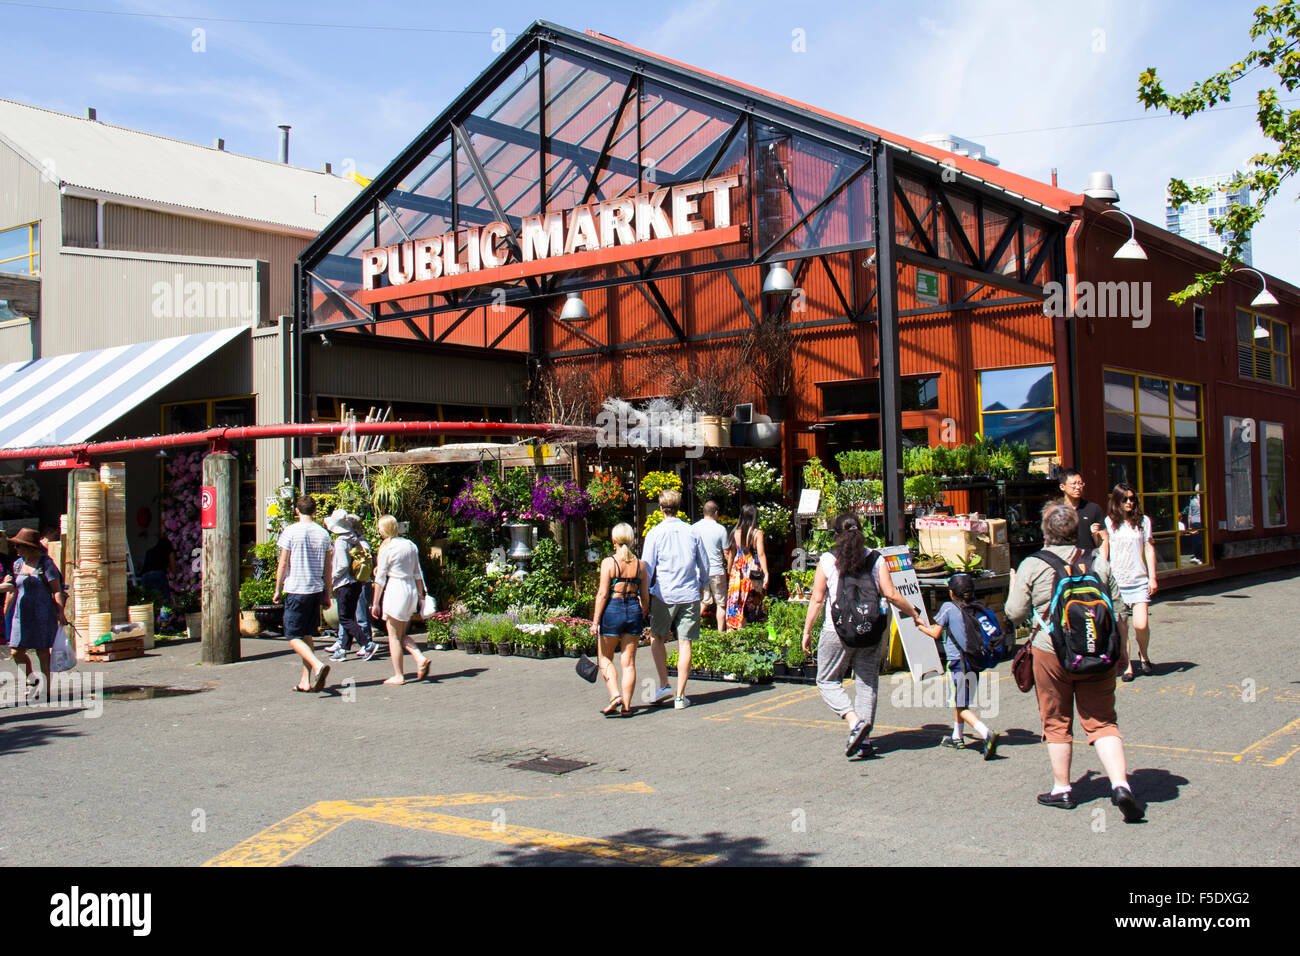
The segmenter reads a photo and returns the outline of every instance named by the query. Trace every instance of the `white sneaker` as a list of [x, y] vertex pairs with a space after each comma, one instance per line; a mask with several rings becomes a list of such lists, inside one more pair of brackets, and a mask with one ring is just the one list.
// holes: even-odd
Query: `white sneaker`
[[660, 704], [674, 697], [673, 689], [669, 685], [665, 685], [657, 690], [651, 702], [653, 704]]
[[680, 710], [690, 706], [691, 702], [687, 697], [679, 697], [674, 699], [674, 709]]

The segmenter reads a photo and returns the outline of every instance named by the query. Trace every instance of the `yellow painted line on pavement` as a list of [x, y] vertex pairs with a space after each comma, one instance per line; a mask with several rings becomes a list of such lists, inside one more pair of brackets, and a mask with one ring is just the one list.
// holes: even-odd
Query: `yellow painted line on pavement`
[[398, 798], [370, 798], [351, 801], [321, 801], [283, 820], [208, 861], [203, 866], [278, 866], [348, 822], [358, 820], [387, 823], [426, 831], [514, 845], [537, 847], [643, 865], [694, 865], [711, 860], [712, 856], [684, 853], [521, 827], [511, 827], [428, 812], [434, 807], [494, 804], [532, 800], [555, 800], [569, 797], [612, 794], [652, 794], [656, 791], [646, 783], [592, 785], [568, 791], [536, 791], [469, 793]]
[[213, 867], [236, 866], [276, 866], [289, 859], [301, 850], [323, 838], [351, 818], [351, 804], [346, 801], [321, 801], [277, 823], [202, 865]]
[[794, 701], [808, 698], [810, 689], [815, 694], [815, 688], [801, 688], [770, 698], [763, 694], [761, 699], [747, 703], [733, 709], [707, 715], [704, 719], [709, 720], [730, 720], [737, 716], [743, 716], [747, 712], [761, 707], [765, 709], [770, 705], [780, 701]]
[[1300, 719], [1297, 719], [1245, 749], [1232, 759], [1239, 761], [1248, 756], [1268, 766], [1280, 766], [1300, 750]]
[[607, 861], [646, 866], [696, 866], [716, 859], [716, 855], [687, 853], [628, 843], [619, 843], [552, 831], [392, 807], [372, 807], [365, 810], [359, 818], [437, 834], [513, 846], [548, 850], [590, 857]]

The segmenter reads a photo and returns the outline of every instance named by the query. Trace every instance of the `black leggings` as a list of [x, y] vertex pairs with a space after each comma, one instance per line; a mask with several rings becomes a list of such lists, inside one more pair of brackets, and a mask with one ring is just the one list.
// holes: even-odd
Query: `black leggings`
[[367, 642], [364, 632], [357, 619], [357, 604], [365, 587], [357, 581], [334, 588], [334, 597], [337, 602], [338, 617], [344, 632], [341, 646], [344, 651], [350, 650], [353, 641], [363, 648]]

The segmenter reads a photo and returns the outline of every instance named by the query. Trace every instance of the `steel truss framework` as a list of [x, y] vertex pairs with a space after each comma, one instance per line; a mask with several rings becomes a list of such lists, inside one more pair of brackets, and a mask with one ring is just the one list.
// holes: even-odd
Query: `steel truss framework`
[[[1043, 298], [1043, 283], [1062, 277], [1065, 217], [854, 126], [592, 36], [539, 21], [522, 34], [305, 249], [296, 267], [297, 420], [310, 391], [306, 339], [337, 330], [351, 340], [438, 352], [503, 356], [500, 345], [526, 321], [529, 353], [536, 359], [601, 354], [737, 336], [768, 316], [802, 328], [876, 320], [880, 334], [882, 405], [886, 452], [897, 439], [898, 348], [897, 270], [902, 262], [971, 280], [971, 291], [935, 311], [967, 312], [981, 306]], [[469, 288], [366, 306], [359, 301], [362, 250], [501, 221], [518, 231], [524, 217], [660, 187], [738, 173], [746, 205], [734, 218], [748, 226], [744, 242], [714, 249], [711, 262], [671, 255], [525, 280], [497, 288]], [[558, 316], [563, 293], [632, 285], [657, 316], [661, 334], [636, 341], [607, 342]], [[693, 334], [674, 311], [661, 286], [677, 276], [724, 273], [737, 298], [739, 328]], [[790, 321], [789, 302], [750, 301], [737, 274], [742, 270], [763, 270], [787, 261], [798, 285], [811, 269], [824, 270], [835, 298], [831, 315], [803, 322]], [[865, 249], [875, 249], [865, 290], [838, 282], [829, 257], [847, 254], [856, 268]], [[488, 308], [505, 319], [483, 349], [454, 344], [452, 336], [479, 315], [486, 333]], [[564, 327], [583, 347], [542, 353], [546, 321]], [[1008, 291], [1012, 297], [974, 300], [987, 287]], [[508, 261], [522, 260], [514, 236], [506, 240]], [[399, 338], [384, 333], [393, 323], [405, 330]], [[435, 317], [450, 323], [436, 332]]]

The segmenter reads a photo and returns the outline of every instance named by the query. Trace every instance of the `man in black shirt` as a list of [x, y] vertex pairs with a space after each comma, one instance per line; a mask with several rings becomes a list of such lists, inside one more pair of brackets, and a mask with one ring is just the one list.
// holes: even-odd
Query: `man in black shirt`
[[1060, 488], [1065, 499], [1078, 512], [1078, 547], [1086, 552], [1097, 549], [1102, 557], [1108, 557], [1108, 537], [1105, 528], [1105, 516], [1100, 506], [1083, 498], [1084, 482], [1080, 473], [1072, 468], [1060, 473]]

